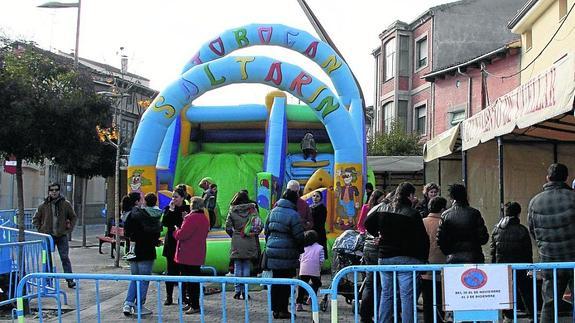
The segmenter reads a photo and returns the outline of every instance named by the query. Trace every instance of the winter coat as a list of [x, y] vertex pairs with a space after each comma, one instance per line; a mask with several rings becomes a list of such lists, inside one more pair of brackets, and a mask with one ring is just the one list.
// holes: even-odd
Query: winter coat
[[492, 263], [529, 263], [533, 262], [532, 255], [531, 239], [527, 228], [520, 224], [519, 218], [515, 216], [506, 216], [500, 220], [493, 230], [490, 247], [491, 259]]
[[[429, 250], [428, 263], [433, 264], [444, 264], [446, 261], [446, 257], [440, 249], [437, 244], [437, 232], [441, 218], [440, 214], [433, 213], [429, 213], [423, 220], [424, 225], [429, 239]], [[427, 273], [422, 275], [422, 279], [431, 280], [433, 275]], [[440, 279], [440, 275], [436, 275], [436, 279]]]
[[310, 208], [307, 202], [301, 198], [299, 198], [297, 202], [297, 210], [300, 216], [300, 219], [303, 226], [304, 230], [309, 230], [313, 229], [314, 225], [314, 220], [311, 213]]
[[420, 214], [422, 218], [424, 218], [428, 216], [429, 212], [428, 206], [429, 200], [430, 199], [426, 196], [424, 196], [422, 201], [419, 202], [415, 208]]
[[200, 266], [204, 264], [206, 255], [207, 243], [206, 241], [210, 228], [209, 220], [207, 219], [202, 211], [196, 211], [185, 216], [183, 220], [182, 225], [179, 229], [174, 231], [173, 236], [177, 241], [177, 244], [174, 259], [176, 263], [193, 266]]
[[417, 211], [413, 208], [408, 206], [402, 205], [395, 207], [391, 204], [384, 204], [382, 203], [371, 210], [366, 218], [365, 225], [368, 232], [375, 237], [379, 236], [379, 258], [389, 258], [401, 256], [405, 256], [418, 259], [423, 262], [427, 262], [429, 250], [429, 240], [421, 217]]
[[[128, 214], [124, 223], [125, 236], [129, 237], [130, 241], [135, 244], [134, 249], [135, 258], [129, 259], [132, 261], [141, 261], [156, 260], [156, 246], [160, 237], [161, 227], [159, 223], [159, 217], [153, 217], [145, 210], [135, 206]], [[149, 229], [155, 228], [154, 233]], [[155, 221], [156, 225], [150, 225]]]
[[313, 220], [313, 229], [318, 235], [318, 243], [323, 246], [324, 250], [324, 255], [325, 259], [328, 259], [327, 240], [327, 235], [325, 227], [326, 222], [327, 218], [327, 209], [324, 204], [319, 204], [310, 206], [311, 215]]
[[167, 231], [165, 235], [162, 255], [166, 257], [169, 261], [173, 261], [175, 256], [176, 248], [177, 241], [173, 237], [174, 230], [174, 226], [182, 227], [183, 217], [190, 212], [190, 207], [186, 203], [181, 206], [175, 206], [174, 211], [170, 211], [168, 205], [164, 208], [162, 220], [162, 226], [166, 227]]
[[231, 237], [230, 259], [257, 259], [259, 256], [259, 237], [258, 239], [259, 234], [263, 228], [261, 226], [249, 235], [245, 235], [243, 231], [251, 213], [259, 216], [256, 210], [255, 204], [251, 203], [246, 204], [243, 204], [230, 206], [229, 212], [225, 224], [225, 229]]
[[455, 202], [451, 208], [445, 211], [442, 215], [442, 219], [439, 225], [437, 236], [437, 241], [441, 250], [447, 257], [446, 263], [484, 263], [485, 259], [481, 247], [488, 242], [489, 236], [484, 220], [478, 210], [467, 205], [462, 205]]
[[541, 262], [556, 262], [575, 261], [575, 192], [563, 182], [548, 182], [543, 187], [543, 191], [531, 199], [528, 209], [528, 213], [529, 229], [537, 243]]
[[304, 249], [304, 229], [301, 223], [299, 215], [296, 210], [296, 205], [285, 199], [280, 199], [277, 203], [275, 208], [270, 212], [265, 225], [266, 247], [267, 267], [272, 270], [285, 269], [297, 269], [299, 266], [299, 257]]
[[316, 150], [316, 145], [315, 140], [312, 133], [306, 133], [303, 138], [300, 144], [302, 150], [307, 149], [309, 149]]
[[[35, 227], [40, 233], [49, 234], [58, 237], [66, 235], [72, 232], [76, 222], [77, 217], [70, 203], [65, 198], [65, 197], [61, 195], [52, 201], [48, 196], [37, 210], [33, 217], [32, 222]], [[55, 204], [57, 223], [55, 229], [53, 226], [52, 204]]]

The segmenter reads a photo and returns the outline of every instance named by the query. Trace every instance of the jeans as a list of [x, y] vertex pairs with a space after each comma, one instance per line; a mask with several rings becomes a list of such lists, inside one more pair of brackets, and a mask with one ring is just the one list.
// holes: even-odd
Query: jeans
[[573, 294], [573, 270], [557, 270], [557, 295], [554, 295], [553, 278], [553, 270], [543, 270], [543, 280], [542, 291], [543, 301], [541, 315], [541, 323], [547, 323], [554, 322], [554, 301], [558, 301], [558, 310], [565, 290], [569, 286]]
[[[131, 275], [151, 275], [154, 260], [147, 260], [145, 261], [130, 261], [130, 265]], [[129, 285], [128, 290], [124, 304], [134, 306], [137, 302], [138, 297], [137, 292], [137, 287], [138, 281], [130, 281]], [[141, 305], [145, 304], [149, 281], [140, 281], [140, 303]]]
[[[250, 277], [250, 271], [251, 261], [248, 259], [235, 259], [234, 262], [234, 273], [235, 277]], [[234, 284], [236, 293], [243, 291], [244, 291], [242, 287], [245, 285], [241, 284], [237, 283], [238, 284]]]
[[[380, 293], [381, 289], [377, 281], [377, 275], [371, 272], [366, 274], [366, 278], [364, 282], [364, 287], [361, 296], [361, 302], [359, 308], [359, 314], [361, 318], [361, 322], [373, 322], [374, 310], [374, 293], [379, 293]], [[374, 292], [374, 277], [376, 280], [376, 291]]]
[[[399, 284], [396, 285], [400, 292], [401, 310], [401, 318], [403, 323], [410, 323], [414, 322], [414, 302], [413, 297], [414, 289], [413, 272], [397, 272], [396, 276]], [[378, 323], [387, 323], [393, 321], [394, 305], [393, 299], [395, 298], [394, 291], [393, 272], [381, 272], [381, 284], [382, 288], [378, 316]], [[381, 258], [377, 261], [379, 265], [400, 265], [421, 264], [421, 261], [415, 258], [403, 256], [388, 258]]]
[[55, 246], [57, 247], [59, 255], [61, 260], [62, 266], [64, 273], [72, 273], [72, 267], [70, 259], [68, 253], [69, 255], [69, 247], [68, 236], [64, 235], [59, 237], [53, 236], [52, 237], [54, 241]]

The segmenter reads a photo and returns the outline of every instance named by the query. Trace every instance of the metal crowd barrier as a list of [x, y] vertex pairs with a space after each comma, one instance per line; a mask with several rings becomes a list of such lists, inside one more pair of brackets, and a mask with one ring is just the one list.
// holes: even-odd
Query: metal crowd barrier
[[[353, 297], [354, 322], [360, 322], [359, 311], [359, 289], [362, 281], [358, 279], [360, 274], [375, 273], [379, 279], [373, 279], [372, 290], [377, 291], [382, 287], [377, 285], [381, 282], [381, 273], [392, 273], [393, 278], [393, 309], [392, 307], [394, 322], [398, 322], [398, 304], [400, 303], [398, 291], [397, 274], [404, 272], [411, 273], [413, 284], [413, 302], [414, 306], [413, 317], [413, 322], [418, 322], [417, 301], [419, 294], [417, 282], [421, 274], [426, 273], [432, 276], [433, 322], [437, 323], [437, 311], [441, 310], [436, 301], [438, 292], [436, 285], [443, 269], [447, 267], [459, 267], [464, 265], [391, 265], [387, 266], [375, 265], [368, 266], [352, 266], [344, 268], [334, 275], [330, 288], [320, 290], [319, 293], [329, 295], [331, 300], [331, 323], [338, 323], [338, 295], [344, 295], [348, 299]], [[538, 305], [538, 297], [541, 292], [537, 282], [543, 271], [549, 271], [553, 276], [553, 287], [554, 295], [557, 295], [557, 270], [569, 270], [570, 280], [568, 286], [572, 294], [571, 302], [573, 305], [573, 297], [575, 293], [573, 282], [575, 271], [575, 262], [567, 262], [564, 263], [507, 264], [512, 268], [513, 316], [513, 321], [517, 323], [517, 306], [518, 302], [517, 285], [517, 270], [533, 272], [530, 278], [533, 298], [533, 305], [530, 319], [537, 323], [541, 312]], [[559, 294], [559, 300], [557, 296], [553, 297], [553, 312], [554, 322], [559, 322], [559, 304], [563, 296]], [[380, 293], [374, 293], [373, 304], [374, 322], [378, 322], [378, 313], [380, 298]], [[347, 279], [353, 284], [352, 291], [342, 291], [340, 287], [346, 285], [341, 283]], [[474, 320], [483, 321], [487, 317], [481, 317], [481, 313], [474, 313]], [[571, 311], [573, 321], [575, 319], [575, 305]], [[454, 323], [457, 318], [454, 312]]]
[[[17, 209], [8, 209], [4, 210], [0, 210], [0, 225], [5, 226], [14, 227], [12, 228], [17, 228]], [[25, 230], [29, 230], [33, 231], [35, 229], [32, 223], [32, 218], [36, 211], [36, 208], [24, 208], [24, 222]]]
[[[246, 323], [250, 322], [248, 285], [267, 285], [267, 304], [268, 322], [272, 322], [273, 318], [271, 306], [271, 286], [290, 285], [291, 311], [291, 322], [295, 322], [295, 287], [303, 287], [310, 296], [313, 322], [319, 322], [319, 309], [318, 300], [311, 286], [298, 279], [274, 278], [226, 277], [212, 277], [140, 275], [83, 274], [49, 273], [33, 273], [25, 276], [19, 283], [17, 288], [18, 294], [18, 307], [16, 311], [18, 322], [21, 323], [25, 321], [23, 294], [24, 288], [29, 288], [30, 282], [35, 281], [41, 282], [35, 288], [43, 288], [43, 281], [51, 279], [73, 279], [76, 283], [75, 296], [76, 302], [75, 307], [76, 321], [81, 322], [80, 292], [84, 283], [94, 283], [94, 298], [96, 305], [96, 322], [108, 321], [103, 320], [100, 305], [100, 290], [101, 282], [136, 281], [137, 285], [136, 310], [136, 317], [138, 322], [142, 322], [140, 299], [141, 301], [141, 282], [146, 281], [157, 285], [157, 292], [156, 313], [158, 322], [163, 322], [163, 308], [161, 291], [163, 282], [176, 282], [181, 292], [183, 283], [200, 283], [200, 313], [199, 321], [205, 323], [204, 294], [204, 284], [213, 283], [221, 284], [221, 322], [227, 322], [228, 318], [225, 288], [227, 284], [244, 284], [245, 299], [244, 304], [244, 319]], [[178, 292], [178, 316], [179, 322], [184, 322], [182, 294]], [[59, 299], [56, 299], [58, 322], [62, 322], [62, 305]], [[39, 313], [42, 313], [42, 296], [36, 293]], [[43, 314], [38, 314], [38, 321], [43, 323]], [[56, 292], [60, 292], [59, 284], [56, 284]], [[193, 316], [194, 322], [198, 318]], [[238, 318], [232, 317], [235, 322]]]
[[[40, 273], [45, 272], [48, 268], [45, 246], [44, 242], [40, 240], [32, 241], [0, 243], [0, 275], [4, 276], [8, 281], [8, 290], [4, 291], [6, 299], [0, 302], [0, 306], [17, 303], [17, 299], [16, 295], [21, 294], [23, 298], [40, 297], [51, 297], [59, 299], [60, 293], [55, 293], [55, 286], [58, 282], [54, 280], [43, 282], [40, 289], [37, 279], [30, 281], [25, 290], [17, 290], [18, 283], [22, 280], [25, 275], [32, 273]], [[64, 303], [67, 304], [67, 299], [65, 294], [61, 293], [64, 298]]]

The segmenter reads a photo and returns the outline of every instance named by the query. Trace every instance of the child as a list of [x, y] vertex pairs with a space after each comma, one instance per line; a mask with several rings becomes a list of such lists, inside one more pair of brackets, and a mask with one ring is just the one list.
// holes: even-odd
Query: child
[[315, 140], [312, 133], [307, 132], [304, 136], [300, 144], [301, 149], [304, 156], [304, 160], [306, 160], [310, 157], [313, 162], [316, 162], [317, 151], [316, 146]]
[[[311, 282], [311, 286], [316, 294], [321, 284], [321, 267], [325, 259], [323, 247], [318, 242], [318, 234], [313, 230], [309, 230], [304, 232], [304, 238], [305, 244], [304, 253], [300, 255], [300, 260], [299, 279], [307, 283]], [[301, 287], [299, 287], [296, 303], [296, 311], [303, 311], [303, 306], [304, 300], [307, 296], [306, 290]]]

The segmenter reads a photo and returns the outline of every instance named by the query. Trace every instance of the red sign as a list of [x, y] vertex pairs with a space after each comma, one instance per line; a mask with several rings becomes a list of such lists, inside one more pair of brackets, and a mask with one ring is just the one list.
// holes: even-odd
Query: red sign
[[15, 157], [12, 156], [8, 159], [10, 160], [5, 160], [4, 165], [4, 172], [8, 173], [9, 174], [16, 174], [16, 163]]

